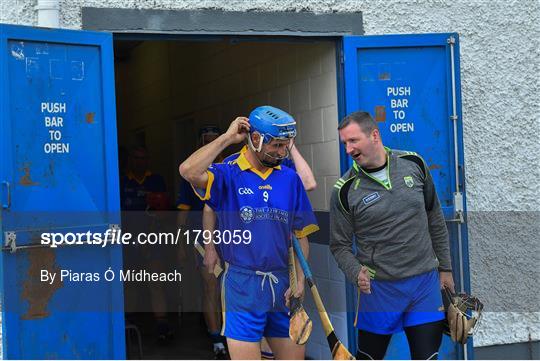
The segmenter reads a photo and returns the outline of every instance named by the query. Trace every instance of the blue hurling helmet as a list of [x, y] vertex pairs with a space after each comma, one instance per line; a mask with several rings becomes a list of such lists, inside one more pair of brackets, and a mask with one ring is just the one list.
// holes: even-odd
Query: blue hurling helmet
[[270, 106], [260, 106], [253, 110], [249, 116], [250, 130], [250, 134], [257, 132], [261, 135], [261, 142], [256, 146], [252, 144], [251, 137], [248, 137], [250, 145], [255, 151], [260, 152], [263, 144], [269, 143], [273, 139], [288, 140], [296, 137], [296, 123], [293, 117], [289, 114], [277, 108]]

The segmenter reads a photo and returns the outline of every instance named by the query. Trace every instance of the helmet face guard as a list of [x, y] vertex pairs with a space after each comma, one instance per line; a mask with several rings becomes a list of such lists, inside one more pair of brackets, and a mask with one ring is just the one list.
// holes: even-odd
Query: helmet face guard
[[[296, 123], [293, 117], [289, 114], [277, 108], [270, 106], [261, 106], [252, 111], [249, 117], [250, 125], [251, 127], [248, 139], [249, 146], [256, 152], [261, 152], [263, 144], [268, 144], [272, 139], [283, 140], [288, 140], [296, 138]], [[257, 133], [261, 136], [258, 144], [254, 145], [251, 136], [252, 133]]]
[[263, 155], [267, 158], [271, 159], [271, 161], [266, 160], [265, 158], [259, 159], [260, 163], [269, 168], [279, 166], [282, 162], [284, 159], [288, 158], [290, 154], [290, 149], [288, 145], [286, 148], [286, 152], [284, 156], [275, 156], [267, 152], [262, 152]]
[[268, 133], [262, 134], [258, 131], [254, 131], [250, 133], [252, 134], [257, 133], [260, 135], [259, 141], [257, 145], [254, 145], [252, 141], [251, 136], [248, 139], [249, 144], [255, 152], [260, 152], [262, 149], [263, 144], [267, 144], [271, 142], [273, 140], [290, 140], [295, 138], [296, 136], [296, 129], [292, 129], [294, 130], [288, 130], [284, 132], [285, 136], [279, 136], [277, 137], [272, 135]]

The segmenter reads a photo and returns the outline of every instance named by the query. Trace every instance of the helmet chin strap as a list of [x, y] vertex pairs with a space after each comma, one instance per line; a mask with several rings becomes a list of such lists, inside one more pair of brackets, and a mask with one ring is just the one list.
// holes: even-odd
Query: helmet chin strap
[[248, 137], [248, 143], [251, 149], [256, 152], [258, 153], [261, 152], [263, 144], [263, 139], [262, 134], [259, 139], [259, 143], [257, 147], [255, 147], [253, 143], [251, 138], [251, 134], [249, 134]]
[[270, 162], [266, 160], [259, 160], [258, 156], [257, 158], [261, 164], [267, 167], [275, 167], [281, 164], [283, 160], [289, 156], [289, 151], [287, 147], [287, 154], [283, 157], [276, 157], [268, 153], [264, 152], [263, 155], [273, 160], [273, 162]]
[[255, 157], [260, 165], [264, 166], [262, 167], [272, 168], [277, 166], [280, 165], [284, 158], [276, 158], [272, 156], [267, 153], [264, 153], [263, 156], [267, 156], [272, 158], [276, 160], [276, 161], [272, 163], [260, 158], [256, 155], [255, 156]]

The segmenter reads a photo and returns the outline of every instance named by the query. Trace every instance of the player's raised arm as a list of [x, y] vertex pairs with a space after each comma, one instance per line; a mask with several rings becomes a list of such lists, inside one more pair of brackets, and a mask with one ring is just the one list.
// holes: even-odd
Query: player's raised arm
[[295, 166], [296, 171], [300, 178], [306, 191], [310, 191], [315, 189], [317, 185], [315, 178], [311, 169], [309, 165], [300, 153], [293, 142], [290, 150], [290, 154]]
[[237, 117], [231, 124], [226, 132], [210, 143], [196, 151], [179, 166], [179, 171], [182, 177], [183, 177], [194, 186], [200, 188], [206, 188], [208, 180], [208, 176], [207, 169], [221, 152], [230, 145], [238, 143], [244, 140], [249, 129], [249, 122], [248, 118], [242, 117]]

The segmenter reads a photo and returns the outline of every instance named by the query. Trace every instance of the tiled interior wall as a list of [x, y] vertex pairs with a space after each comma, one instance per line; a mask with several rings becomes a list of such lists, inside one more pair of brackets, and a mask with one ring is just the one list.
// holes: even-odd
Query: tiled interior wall
[[[346, 313], [347, 309], [352, 310], [351, 306], [346, 304], [345, 278], [329, 250], [327, 245], [315, 244], [312, 243], [310, 247], [309, 263], [310, 263], [316, 284], [337, 336], [348, 347], [347, 332], [347, 317]], [[304, 306], [306, 310], [313, 322], [313, 330], [306, 347], [306, 356], [315, 359], [332, 359], [331, 355], [318, 313], [308, 288], [306, 288], [306, 296]]]
[[174, 156], [171, 147], [173, 143], [171, 124], [170, 97], [169, 43], [165, 42], [151, 42], [141, 44], [133, 49], [129, 57], [115, 60], [117, 112], [117, 119], [119, 138], [119, 143], [128, 149], [135, 144], [136, 133], [145, 132], [146, 143], [150, 158], [150, 170], [164, 176], [171, 191], [174, 185]]
[[[117, 87], [119, 128], [120, 138], [128, 144], [139, 129], [145, 129], [147, 146], [152, 159], [152, 169], [164, 175], [171, 190], [175, 189], [178, 181], [177, 165], [197, 148], [197, 131], [202, 125], [217, 124], [224, 130], [237, 115], [247, 116], [254, 107], [267, 104], [278, 107], [292, 114], [298, 122], [298, 136], [295, 143], [313, 171], [319, 186], [308, 194], [315, 210], [323, 211], [327, 210], [331, 190], [339, 175], [339, 151], [337, 131], [337, 85], [335, 44], [331, 42], [294, 43], [286, 42], [219, 42], [147, 42], [135, 47], [129, 59], [117, 64]], [[338, 334], [342, 340], [346, 338], [345, 294], [344, 279], [326, 245], [311, 244], [310, 261], [319, 289]], [[310, 295], [306, 295], [306, 307], [314, 322], [314, 330], [307, 349], [308, 356], [314, 358], [331, 358], [318, 315]]]
[[318, 184], [318, 188], [309, 194], [314, 210], [328, 210], [329, 193], [339, 174], [339, 155], [337, 137], [337, 97], [335, 47], [333, 42], [308, 43], [242, 42], [235, 44], [224, 42], [184, 43], [173, 42], [145, 42], [134, 48], [129, 59], [116, 63], [119, 130], [121, 142], [128, 147], [134, 143], [135, 133], [144, 130], [153, 170], [164, 175], [172, 192], [178, 179], [176, 165], [195, 149], [198, 129], [203, 125], [218, 124], [224, 131], [237, 115], [247, 115], [255, 107], [264, 104], [274, 105], [291, 113], [298, 122], [297, 146], [313, 170]]

